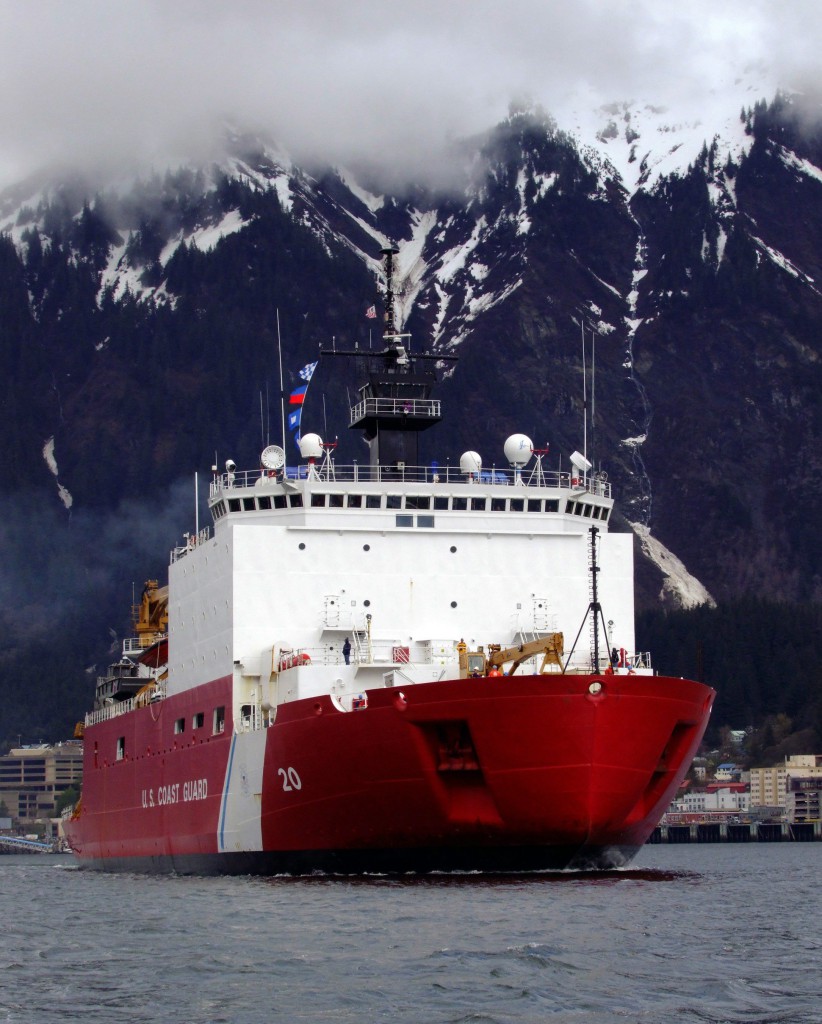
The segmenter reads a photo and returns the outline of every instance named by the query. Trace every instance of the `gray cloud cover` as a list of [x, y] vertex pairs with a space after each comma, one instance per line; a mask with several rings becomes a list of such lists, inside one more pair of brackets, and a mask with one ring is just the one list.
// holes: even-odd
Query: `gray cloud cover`
[[769, 0], [692, 0], [687, 5], [659, 0], [410, 0], [406, 3], [370, 0], [267, 0], [117, 0], [75, 0], [71, 3], [0, 0], [0, 187], [50, 162], [104, 164], [113, 168], [208, 154], [217, 120], [228, 117], [275, 134], [301, 159], [318, 155], [344, 164], [379, 152], [387, 163], [415, 174], [440, 159], [446, 141], [489, 126], [504, 115], [512, 98], [527, 95], [562, 119], [576, 92], [592, 103], [635, 97], [696, 112], [721, 99], [724, 81], [747, 64], [767, 62], [774, 82], [801, 87], [816, 74], [822, 26], [822, 5], [804, 0], [778, 4]]

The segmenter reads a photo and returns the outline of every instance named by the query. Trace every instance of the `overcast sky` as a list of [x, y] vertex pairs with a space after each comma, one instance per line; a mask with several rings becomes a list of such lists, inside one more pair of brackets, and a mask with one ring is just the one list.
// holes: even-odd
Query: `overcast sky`
[[411, 0], [141, 0], [0, 0], [0, 188], [48, 163], [161, 161], [206, 153], [216, 120], [227, 116], [273, 132], [301, 159], [317, 153], [342, 164], [379, 152], [417, 174], [421, 162], [436, 161], [447, 140], [487, 127], [505, 115], [511, 99], [527, 95], [554, 113], [561, 125], [576, 92], [592, 103], [635, 98], [695, 112], [721, 100], [731, 76], [753, 62], [767, 63], [772, 81], [801, 88], [818, 71], [822, 26], [822, 0]]

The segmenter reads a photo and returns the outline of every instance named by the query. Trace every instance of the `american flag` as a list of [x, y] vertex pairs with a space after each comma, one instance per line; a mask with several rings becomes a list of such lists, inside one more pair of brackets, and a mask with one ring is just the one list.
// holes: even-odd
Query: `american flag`
[[373, 305], [367, 309], [365, 314], [367, 318], [373, 319], [377, 317], [377, 314], [375, 305]]

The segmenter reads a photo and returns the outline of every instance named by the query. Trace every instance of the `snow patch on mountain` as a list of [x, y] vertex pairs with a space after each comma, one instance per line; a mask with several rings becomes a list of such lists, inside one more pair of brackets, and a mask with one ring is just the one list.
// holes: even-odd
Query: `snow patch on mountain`
[[55, 478], [57, 484], [58, 496], [66, 509], [70, 509], [73, 503], [73, 498], [69, 491], [59, 482], [58, 475], [58, 468], [55, 455], [55, 438], [52, 436], [46, 440], [42, 450], [43, 457], [49, 470]]
[[681, 560], [652, 535], [648, 526], [638, 523], [629, 523], [639, 538], [643, 552], [661, 571], [665, 577], [659, 599], [672, 601], [680, 607], [687, 608], [705, 604], [715, 608], [716, 603], [712, 596], [700, 581], [690, 574]]
[[794, 153], [779, 145], [776, 150], [780, 160], [788, 167], [801, 174], [816, 180], [822, 183], [822, 169], [805, 159], [799, 157]]
[[346, 186], [351, 193], [373, 214], [376, 213], [385, 206], [385, 197], [381, 195], [377, 196], [363, 188], [359, 185], [351, 172], [344, 168], [338, 167], [336, 172], [340, 179]]
[[777, 250], [769, 246], [761, 239], [756, 236], [751, 235], [752, 240], [762, 252], [764, 252], [775, 264], [795, 278], [808, 286], [815, 292], [820, 294], [814, 283], [814, 279], [799, 269], [783, 254]]

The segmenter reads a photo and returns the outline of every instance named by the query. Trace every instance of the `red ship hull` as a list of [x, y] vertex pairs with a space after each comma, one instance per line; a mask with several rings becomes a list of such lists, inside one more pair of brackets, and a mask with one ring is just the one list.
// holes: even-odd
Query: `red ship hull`
[[[260, 873], [326, 871], [534, 870], [564, 868], [607, 868], [625, 864], [646, 841], [676, 791], [704, 733], [715, 692], [702, 684], [668, 677], [553, 675], [455, 680], [369, 692], [365, 710], [342, 713], [327, 696], [281, 705], [274, 725], [257, 732], [175, 736], [174, 722], [230, 700], [230, 680], [220, 680], [87, 728], [83, 800], [79, 812], [67, 824], [67, 837], [83, 865], [108, 870], [146, 870], [205, 873]], [[122, 759], [113, 757], [119, 737], [125, 740]], [[599, 695], [588, 692], [594, 679], [603, 685]]]

